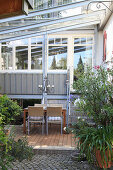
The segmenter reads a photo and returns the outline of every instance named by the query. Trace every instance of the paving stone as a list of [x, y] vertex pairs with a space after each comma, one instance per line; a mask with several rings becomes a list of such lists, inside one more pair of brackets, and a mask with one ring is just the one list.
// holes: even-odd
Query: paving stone
[[13, 167], [7, 170], [18, 170], [16, 169], [21, 170], [84, 170], [82, 169], [87, 170], [97, 170], [98, 168], [93, 165], [89, 165], [87, 161], [79, 161], [79, 162], [72, 159], [71, 160], [71, 155], [70, 153], [60, 154], [62, 153], [58, 154], [59, 153], [51, 154], [52, 153], [46, 154], [41, 154], [37, 153], [33, 158], [31, 161], [23, 160], [25, 161], [19, 162], [17, 161], [13, 163]]

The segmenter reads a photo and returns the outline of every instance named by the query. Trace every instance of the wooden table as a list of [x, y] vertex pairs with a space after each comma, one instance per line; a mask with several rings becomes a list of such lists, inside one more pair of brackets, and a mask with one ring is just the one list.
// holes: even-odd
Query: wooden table
[[[24, 112], [23, 123], [23, 133], [26, 133], [26, 113], [28, 113], [28, 108], [24, 108]], [[63, 120], [63, 133], [65, 133], [64, 128], [65, 126], [66, 128], [66, 109], [63, 108], [62, 110]], [[47, 111], [47, 109], [44, 109], [44, 115], [46, 115]]]

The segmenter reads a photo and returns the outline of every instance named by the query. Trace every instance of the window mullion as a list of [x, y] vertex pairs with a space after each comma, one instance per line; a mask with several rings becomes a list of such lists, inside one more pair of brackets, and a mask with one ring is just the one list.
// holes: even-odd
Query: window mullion
[[29, 37], [28, 42], [28, 70], [31, 70], [31, 39]]

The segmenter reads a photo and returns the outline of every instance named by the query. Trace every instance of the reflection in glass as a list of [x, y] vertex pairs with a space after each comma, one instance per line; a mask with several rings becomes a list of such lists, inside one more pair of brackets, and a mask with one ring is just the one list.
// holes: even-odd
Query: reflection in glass
[[74, 38], [74, 44], [80, 44], [80, 38]]
[[12, 56], [12, 48], [7, 46], [2, 46], [2, 51], [1, 62], [2, 70], [12, 70], [13, 69], [12, 66], [13, 61]]
[[62, 44], [67, 44], [68, 40], [67, 38], [62, 38]]
[[78, 77], [84, 72], [87, 67], [91, 67], [92, 65], [92, 46], [75, 46], [74, 49], [74, 75], [76, 78], [80, 78]]
[[49, 46], [48, 62], [48, 67], [50, 70], [54, 70], [61, 69], [63, 70], [67, 69], [67, 46]]
[[31, 48], [31, 69], [42, 69], [42, 47], [38, 46], [39, 47], [33, 46]]
[[55, 40], [55, 44], [61, 44], [61, 38], [56, 38]]
[[81, 38], [81, 44], [86, 44], [86, 38]]
[[54, 38], [49, 38], [49, 44], [54, 44]]
[[17, 46], [16, 49], [16, 69], [21, 69], [19, 70], [24, 69], [28, 69], [28, 46]]
[[93, 42], [93, 38], [92, 37], [88, 37], [87, 40], [87, 44], [92, 44]]

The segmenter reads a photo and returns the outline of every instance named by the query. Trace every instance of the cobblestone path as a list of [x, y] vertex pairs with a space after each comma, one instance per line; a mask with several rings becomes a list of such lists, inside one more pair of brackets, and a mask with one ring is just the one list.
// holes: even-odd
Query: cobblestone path
[[67, 153], [63, 154], [59, 153], [61, 154], [38, 154], [34, 155], [33, 159], [31, 161], [27, 161], [25, 160], [21, 162], [14, 162], [12, 168], [9, 168], [9, 170], [97, 170], [97, 168], [88, 164], [88, 162], [86, 161], [77, 162], [71, 159], [71, 155], [69, 152], [69, 154]]

